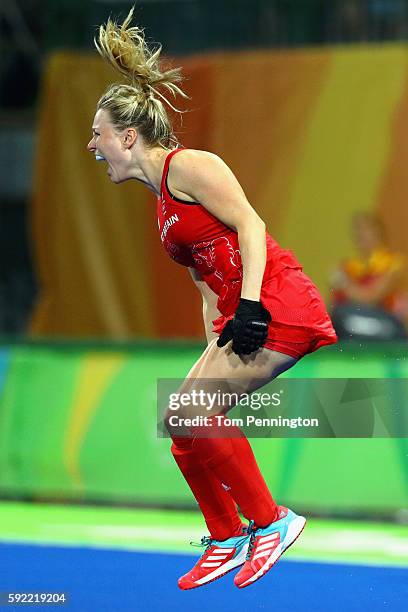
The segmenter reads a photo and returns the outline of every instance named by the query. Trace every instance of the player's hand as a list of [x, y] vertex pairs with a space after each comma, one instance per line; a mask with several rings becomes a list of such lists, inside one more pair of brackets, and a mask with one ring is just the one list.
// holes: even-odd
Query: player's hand
[[254, 301], [241, 298], [233, 319], [229, 321], [224, 328], [217, 342], [218, 347], [223, 347], [232, 339], [232, 351], [237, 354], [242, 354], [246, 355], [256, 351], [264, 345], [267, 339], [268, 333], [268, 324], [271, 320], [271, 315], [263, 306], [260, 301]]

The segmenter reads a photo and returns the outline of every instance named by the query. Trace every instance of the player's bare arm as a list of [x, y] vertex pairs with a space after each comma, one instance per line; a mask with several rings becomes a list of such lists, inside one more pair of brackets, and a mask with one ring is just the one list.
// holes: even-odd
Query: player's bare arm
[[259, 301], [266, 259], [265, 224], [248, 201], [242, 188], [230, 168], [217, 156], [206, 151], [186, 150], [180, 152], [173, 160], [169, 179], [171, 186], [190, 197], [193, 201], [198, 202], [212, 214], [226, 225], [237, 232], [243, 266], [243, 283], [240, 297], [250, 300]]
[[218, 337], [216, 333], [213, 330], [213, 321], [221, 315], [217, 308], [217, 303], [218, 297], [208, 286], [202, 279], [200, 273], [195, 269], [190, 267], [189, 270], [191, 276], [202, 297], [203, 318], [206, 337], [208, 344], [214, 339]]

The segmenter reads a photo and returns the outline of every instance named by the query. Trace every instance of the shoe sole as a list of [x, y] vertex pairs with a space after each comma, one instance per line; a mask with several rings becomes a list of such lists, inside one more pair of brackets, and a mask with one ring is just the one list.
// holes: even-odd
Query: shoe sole
[[260, 570], [249, 579], [239, 585], [234, 585], [240, 588], [246, 588], [261, 578], [269, 571], [282, 555], [298, 538], [301, 534], [306, 524], [306, 518], [299, 516], [293, 520], [289, 526], [285, 539], [275, 550], [270, 556]]
[[[235, 559], [230, 560], [235, 562], [232, 567], [228, 567], [225, 571], [207, 580], [203, 578], [198, 581], [194, 585], [185, 587], [178, 585], [181, 590], [191, 590], [211, 583], [220, 578], [224, 576], [235, 569], [243, 565], [245, 561], [248, 548], [248, 544], [245, 544], [240, 552]], [[212, 574], [207, 575], [210, 576], [215, 573], [213, 571]]]

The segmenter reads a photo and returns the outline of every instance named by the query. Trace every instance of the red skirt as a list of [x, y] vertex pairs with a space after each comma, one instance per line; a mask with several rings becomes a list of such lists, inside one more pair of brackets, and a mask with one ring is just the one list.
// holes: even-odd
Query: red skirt
[[[264, 346], [269, 349], [286, 354], [298, 359], [314, 351], [323, 346], [333, 344], [337, 342], [336, 334], [322, 298], [317, 288], [301, 269], [293, 268], [286, 268], [262, 284], [261, 299], [263, 305], [270, 312], [272, 319], [268, 331], [268, 338]], [[222, 315], [213, 322], [214, 326], [213, 331], [220, 334], [227, 321], [233, 318], [233, 314], [229, 316]]]

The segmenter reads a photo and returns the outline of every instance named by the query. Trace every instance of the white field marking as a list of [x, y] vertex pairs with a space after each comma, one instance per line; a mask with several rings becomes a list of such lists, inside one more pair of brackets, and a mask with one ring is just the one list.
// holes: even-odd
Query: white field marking
[[[148, 543], [144, 541], [137, 544], [117, 542], [112, 543], [96, 541], [76, 541], [56, 540], [52, 538], [47, 539], [43, 537], [35, 537], [31, 535], [27, 537], [22, 536], [21, 533], [10, 533], [5, 536], [0, 536], [0, 543], [17, 544], [25, 544], [34, 545], [43, 548], [51, 547], [64, 548], [80, 548], [86, 550], [103, 550], [107, 551], [118, 550], [133, 553], [140, 553], [151, 552], [159, 554], [167, 555], [181, 554], [186, 555], [197, 556], [197, 552], [190, 548], [180, 549], [181, 542], [174, 548], [163, 549], [158, 546], [153, 546], [153, 542]], [[394, 560], [383, 556], [379, 559], [364, 558], [363, 556], [355, 558], [348, 556], [344, 553], [340, 556], [336, 557], [334, 551], [327, 552], [328, 557], [324, 556], [324, 551], [321, 556], [311, 557], [306, 554], [299, 554], [297, 546], [297, 554], [286, 558], [284, 562], [295, 563], [301, 560], [313, 564], [339, 564], [352, 567], [357, 566], [363, 566], [383, 568], [395, 567], [404, 568], [408, 567], [408, 562], [404, 564], [403, 560], [398, 558]], [[184, 546], [187, 543], [183, 541]], [[357, 552], [361, 553], [361, 549]]]
[[93, 537], [101, 537], [109, 539], [126, 538], [144, 541], [148, 540], [156, 542], [165, 541], [173, 541], [177, 542], [181, 540], [186, 541], [193, 539], [200, 540], [205, 529], [195, 528], [187, 529], [182, 526], [167, 527], [141, 526], [92, 525], [86, 524], [67, 525], [45, 524], [40, 527], [39, 532], [44, 534], [57, 533], [66, 533], [84, 535], [89, 535]]
[[343, 529], [335, 532], [316, 534], [308, 533], [307, 530], [303, 533], [301, 542], [302, 550], [309, 551], [319, 550], [323, 551], [344, 552], [354, 551], [361, 552], [377, 552], [382, 554], [397, 555], [408, 555], [408, 538], [405, 542], [399, 537], [386, 534], [358, 532]]
[[[352, 531], [345, 529], [333, 531], [308, 532], [306, 528], [296, 549], [306, 552], [310, 551], [340, 553], [354, 552], [361, 553], [367, 552], [393, 556], [408, 556], [408, 542], [404, 542], [398, 537], [388, 534]], [[43, 524], [38, 532], [48, 536], [53, 533], [68, 533], [100, 537], [108, 539], [115, 538], [133, 539], [144, 542], [185, 542], [191, 539], [200, 539], [204, 530], [199, 528], [187, 529], [182, 526], [160, 527], [156, 528], [151, 526], [123, 526], [78, 524], [70, 526], [54, 524]]]
[[[191, 540], [200, 540], [206, 528], [195, 527], [169, 526], [165, 528], [148, 525], [128, 526], [124, 525], [101, 525], [54, 523], [42, 523], [35, 532], [25, 536], [21, 532], [0, 534], [0, 541], [25, 542], [44, 540], [49, 545], [53, 543], [58, 546], [87, 546], [99, 548], [117, 548], [127, 550], [147, 550], [150, 543], [158, 547], [162, 543], [173, 544], [180, 546], [193, 555], [197, 554], [196, 550], [184, 547]], [[365, 530], [359, 531], [355, 529], [349, 530], [343, 528], [338, 530], [314, 528], [310, 531], [306, 528], [296, 547], [296, 555], [314, 553], [338, 555], [356, 554], [361, 557], [365, 554], [377, 554], [381, 557], [380, 561], [364, 560], [364, 563], [382, 566], [395, 557], [400, 558], [406, 556], [408, 561], [408, 544], [398, 536], [392, 534], [380, 533], [376, 530], [372, 532]], [[95, 542], [95, 538], [104, 538], [106, 542]], [[84, 538], [92, 538], [91, 542], [84, 542]], [[67, 535], [70, 541], [66, 543]]]

